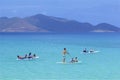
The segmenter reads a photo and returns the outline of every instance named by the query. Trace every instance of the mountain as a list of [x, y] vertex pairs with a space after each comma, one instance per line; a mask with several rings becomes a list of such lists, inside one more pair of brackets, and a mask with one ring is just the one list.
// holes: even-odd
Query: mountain
[[96, 31], [101, 32], [120, 32], [120, 28], [116, 27], [113, 25], [106, 23], [101, 23], [97, 25], [96, 25], [94, 29], [94, 31], [95, 31], [98, 32]]
[[51, 16], [41, 15], [43, 14], [38, 14], [36, 15], [23, 18], [15, 17], [11, 18], [3, 17], [0, 18], [0, 32], [62, 32], [67, 33], [74, 32], [72, 33], [77, 32], [120, 32], [120, 28], [116, 27], [113, 25], [106, 23], [101, 23], [95, 26], [91, 25], [93, 24], [87, 23], [81, 23], [77, 21], [73, 20], [67, 20], [69, 19], [60, 18]]
[[15, 17], [13, 18], [9, 18], [4, 17], [0, 18], [0, 32], [40, 32], [38, 31], [43, 32], [47, 31], [39, 27], [33, 25], [29, 23], [23, 19]]

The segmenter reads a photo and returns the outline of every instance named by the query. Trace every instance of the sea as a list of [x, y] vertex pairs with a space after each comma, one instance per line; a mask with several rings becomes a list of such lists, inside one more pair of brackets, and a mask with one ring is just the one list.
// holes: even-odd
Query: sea
[[[109, 33], [0, 33], [0, 80], [120, 80], [120, 33], [116, 33], [113, 32]], [[30, 59], [18, 60], [16, 55], [23, 56], [26, 54], [28, 54], [31, 52], [33, 56], [33, 54], [37, 54], [35, 55], [40, 57], [38, 58], [34, 59]], [[66, 48], [68, 53], [70, 54], [66, 54], [66, 63], [62, 63], [63, 57], [62, 53], [64, 48]], [[89, 51], [91, 49], [95, 50], [94, 51], [93, 53], [82, 53], [85, 48]], [[79, 62], [77, 63], [70, 63], [71, 59], [77, 57]]]

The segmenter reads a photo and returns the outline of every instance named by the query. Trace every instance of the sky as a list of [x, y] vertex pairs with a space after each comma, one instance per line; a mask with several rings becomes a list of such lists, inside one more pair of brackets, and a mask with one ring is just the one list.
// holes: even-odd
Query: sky
[[72, 20], [76, 20], [80, 22], [86, 22], [90, 23], [94, 25], [96, 25], [100, 23], [108, 23], [114, 25], [118, 27], [120, 27], [120, 0], [0, 0], [0, 17], [25, 17], [34, 15], [38, 14], [42, 14], [50, 16], [59, 17], [68, 19]]

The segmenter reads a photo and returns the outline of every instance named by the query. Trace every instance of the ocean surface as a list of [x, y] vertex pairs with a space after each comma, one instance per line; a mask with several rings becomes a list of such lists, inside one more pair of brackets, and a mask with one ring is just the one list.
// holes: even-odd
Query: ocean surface
[[[120, 33], [88, 33], [68, 34], [58, 34], [52, 33], [48, 34], [42, 33], [0, 33], [0, 80], [120, 80]], [[36, 59], [17, 60], [17, 55], [24, 56], [24, 55], [29, 53], [30, 51], [33, 55], [35, 52], [35, 54], [40, 57]], [[62, 63], [63, 56], [62, 54], [63, 48], [67, 48], [67, 50], [69, 53], [66, 57], [66, 64], [60, 63], [61, 61]], [[82, 52], [85, 47], [88, 50], [93, 49], [97, 52], [94, 53], [84, 53]], [[77, 56], [80, 63], [69, 63], [72, 57], [73, 58]]]

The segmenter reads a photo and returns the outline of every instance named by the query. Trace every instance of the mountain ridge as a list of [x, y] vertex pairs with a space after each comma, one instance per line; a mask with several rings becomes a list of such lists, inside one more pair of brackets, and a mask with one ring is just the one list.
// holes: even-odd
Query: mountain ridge
[[0, 17], [0, 32], [62, 32], [66, 33], [70, 32], [68, 33], [72, 32], [74, 33], [77, 32], [120, 32], [120, 28], [110, 24], [106, 23], [101, 23], [97, 25], [93, 26], [92, 24], [88, 23], [82, 23], [75, 20], [70, 20], [63, 18], [56, 17], [43, 15], [44, 14], [39, 14], [35, 15], [27, 17], [22, 18], [16, 17], [9, 18], [7, 17]]

